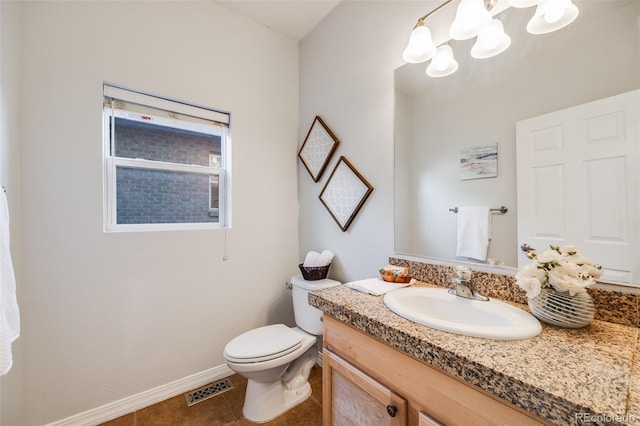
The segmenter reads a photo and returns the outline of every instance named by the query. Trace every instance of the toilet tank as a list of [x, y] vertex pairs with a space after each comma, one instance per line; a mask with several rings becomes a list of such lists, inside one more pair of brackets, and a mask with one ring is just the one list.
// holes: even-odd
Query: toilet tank
[[296, 325], [303, 330], [313, 335], [322, 335], [322, 311], [308, 304], [308, 292], [339, 285], [342, 283], [334, 280], [327, 279], [312, 281], [307, 281], [300, 275], [291, 277], [293, 305]]

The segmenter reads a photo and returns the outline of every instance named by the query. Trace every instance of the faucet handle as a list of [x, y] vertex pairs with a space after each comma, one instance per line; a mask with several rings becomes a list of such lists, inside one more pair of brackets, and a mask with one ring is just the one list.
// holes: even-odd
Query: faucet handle
[[469, 267], [460, 265], [456, 266], [456, 270], [457, 278], [461, 280], [470, 280], [471, 278], [472, 273]]

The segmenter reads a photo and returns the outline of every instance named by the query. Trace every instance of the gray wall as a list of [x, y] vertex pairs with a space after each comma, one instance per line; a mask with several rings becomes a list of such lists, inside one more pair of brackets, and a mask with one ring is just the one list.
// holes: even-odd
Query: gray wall
[[[300, 114], [298, 142], [300, 146], [315, 116], [319, 114], [340, 140], [340, 144], [325, 173], [318, 183], [314, 183], [302, 165], [298, 166], [300, 210], [300, 253], [312, 250], [330, 249], [337, 255], [329, 272], [332, 277], [344, 281], [378, 276], [378, 268], [387, 264], [389, 256], [393, 254], [393, 231], [394, 209], [393, 205], [394, 159], [393, 129], [394, 101], [393, 70], [403, 63], [401, 56], [410, 32], [418, 18], [431, 8], [423, 2], [383, 1], [343, 1], [300, 44]], [[374, 190], [347, 231], [342, 233], [317, 197], [341, 154], [345, 156], [373, 186]]]
[[[20, 374], [19, 382], [8, 376], [2, 378], [3, 425], [42, 425], [138, 395], [161, 386], [165, 390], [194, 375], [205, 380], [228, 372], [222, 354], [225, 343], [245, 330], [270, 323], [281, 322], [292, 324], [291, 298], [283, 283], [298, 271], [296, 152], [298, 120], [298, 43], [211, 2], [85, 2], [45, 1], [15, 3], [10, 26], [2, 19], [2, 67], [9, 66], [14, 78], [2, 77], [3, 101], [6, 87], [16, 88], [10, 106], [15, 115], [3, 116], [0, 129], [16, 125], [15, 139], [2, 138], [2, 150], [20, 147], [19, 162], [9, 167], [19, 178], [9, 189], [21, 212], [17, 217], [20, 270], [18, 299], [22, 316], [20, 368], [9, 374]], [[226, 230], [103, 233], [102, 86], [105, 81], [232, 112], [233, 228]], [[15, 48], [12, 52], [5, 51], [5, 32]], [[256, 191], [261, 182], [269, 182], [269, 191]], [[263, 207], [270, 205], [287, 206], [276, 210]], [[1, 160], [3, 166], [17, 156]], [[12, 60], [5, 65], [5, 52]], [[260, 78], [255, 78], [258, 63]]]

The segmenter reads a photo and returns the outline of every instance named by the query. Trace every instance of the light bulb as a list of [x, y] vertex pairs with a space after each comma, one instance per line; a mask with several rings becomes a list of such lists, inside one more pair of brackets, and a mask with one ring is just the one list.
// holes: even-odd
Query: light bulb
[[477, 36], [481, 30], [488, 26], [491, 22], [492, 17], [488, 10], [486, 9], [482, 0], [462, 0], [457, 9], [455, 18], [449, 30], [450, 37], [456, 40], [465, 40]]
[[568, 6], [566, 1], [560, 0], [555, 1], [551, 1], [546, 3], [545, 11], [543, 16], [545, 21], [549, 24], [553, 24], [559, 21], [564, 15]]
[[431, 33], [428, 27], [421, 20], [413, 30], [410, 36], [408, 44], [403, 53], [403, 58], [406, 62], [413, 63], [419, 63], [424, 62], [432, 58], [436, 51], [436, 47], [433, 42], [431, 37]]
[[445, 55], [439, 55], [433, 59], [434, 64], [435, 68], [439, 71], [442, 71], [446, 70], [447, 66], [448, 66], [449, 62], [448, 58], [445, 57]]
[[453, 51], [449, 45], [443, 45], [437, 48], [437, 53], [427, 68], [426, 73], [432, 77], [443, 77], [452, 74], [458, 69], [458, 65], [453, 56]]
[[424, 25], [418, 25], [412, 32], [410, 36], [409, 45], [413, 50], [417, 50], [418, 48], [431, 40], [431, 33], [429, 29]]
[[576, 19], [579, 14], [578, 8], [573, 4], [571, 0], [540, 0], [534, 15], [527, 24], [527, 32], [534, 34], [544, 34], [552, 32], [562, 28], [568, 25]]
[[511, 45], [511, 39], [504, 31], [503, 23], [498, 19], [493, 19], [490, 26], [482, 31], [478, 36], [476, 41], [471, 50], [471, 56], [478, 59], [490, 58], [503, 52]]
[[483, 47], [487, 50], [491, 50], [495, 49], [498, 44], [500, 40], [501, 35], [498, 29], [492, 26], [487, 29], [485, 35], [484, 34]]

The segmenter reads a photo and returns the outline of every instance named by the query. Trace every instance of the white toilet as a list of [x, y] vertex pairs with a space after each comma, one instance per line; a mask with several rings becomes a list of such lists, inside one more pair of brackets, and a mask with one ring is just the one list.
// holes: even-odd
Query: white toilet
[[310, 371], [317, 361], [316, 335], [322, 335], [322, 312], [308, 304], [308, 292], [338, 285], [339, 282], [329, 279], [314, 281], [305, 281], [301, 275], [291, 277], [294, 313], [297, 326], [291, 328], [283, 324], [268, 325], [248, 331], [236, 337], [225, 346], [224, 357], [229, 368], [248, 379], [243, 411], [244, 417], [253, 422], [261, 423], [269, 421], [302, 402], [311, 394], [311, 388], [308, 382]]

